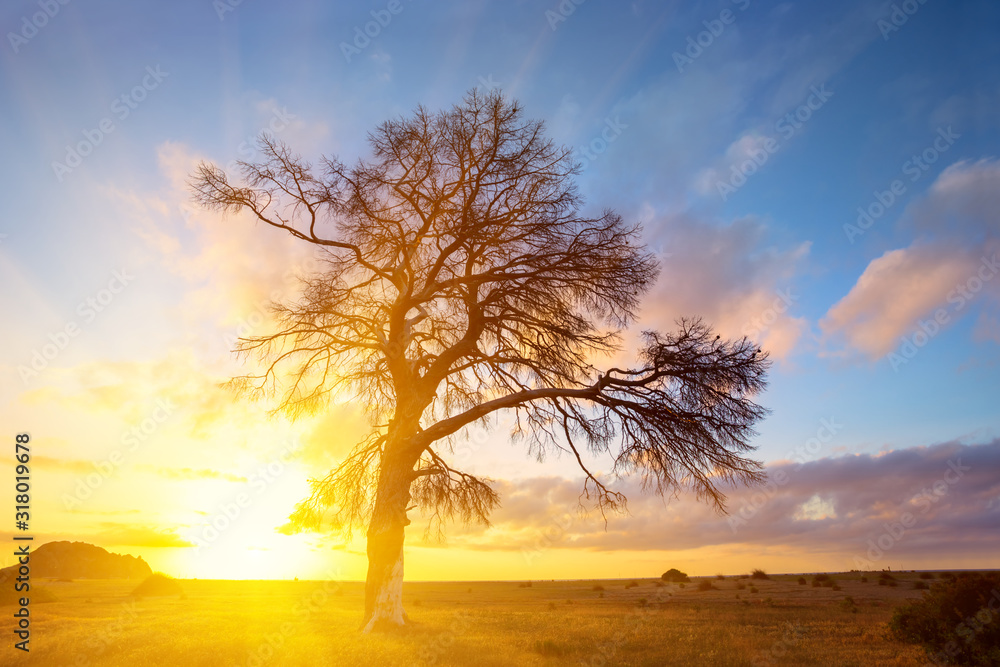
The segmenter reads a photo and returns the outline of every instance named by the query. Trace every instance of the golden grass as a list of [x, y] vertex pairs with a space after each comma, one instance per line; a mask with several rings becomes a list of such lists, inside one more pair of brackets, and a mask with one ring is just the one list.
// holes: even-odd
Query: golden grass
[[[530, 588], [511, 582], [406, 583], [405, 598], [414, 626], [399, 633], [366, 637], [357, 632], [363, 599], [362, 583], [182, 580], [185, 597], [136, 599], [128, 597], [135, 581], [83, 581], [46, 583], [60, 601], [32, 606], [32, 650], [27, 661], [8, 638], [0, 650], [1, 664], [66, 665], [322, 665], [682, 665], [923, 665], [927, 661], [921, 648], [894, 642], [885, 629], [895, 605], [922, 594], [912, 588], [917, 574], [898, 575], [898, 589], [859, 581], [860, 574], [834, 575], [842, 591], [798, 585], [796, 575], [753, 581], [759, 592], [737, 589], [737, 579], [712, 580], [716, 590], [696, 591], [697, 578], [683, 588], [646, 579], [627, 589], [627, 581], [534, 582]], [[3, 606], [0, 634], [12, 638], [13, 620]], [[847, 596], [855, 599], [857, 612], [840, 602]]]

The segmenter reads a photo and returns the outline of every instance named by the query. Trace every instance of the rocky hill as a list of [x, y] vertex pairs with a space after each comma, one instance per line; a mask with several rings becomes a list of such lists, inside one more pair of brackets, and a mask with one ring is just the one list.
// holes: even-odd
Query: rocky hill
[[[45, 544], [30, 551], [30, 575], [33, 580], [48, 577], [72, 579], [82, 578], [95, 579], [141, 579], [151, 575], [151, 567], [140, 557], [111, 553], [100, 547], [82, 542], [57, 541]], [[11, 578], [16, 577], [17, 565], [0, 570], [0, 584], [6, 583]]]

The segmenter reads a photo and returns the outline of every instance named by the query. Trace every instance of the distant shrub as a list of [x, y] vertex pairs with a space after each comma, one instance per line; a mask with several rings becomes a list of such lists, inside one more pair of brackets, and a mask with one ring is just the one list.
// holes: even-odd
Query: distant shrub
[[132, 591], [131, 595], [135, 597], [145, 597], [182, 595], [183, 592], [179, 583], [174, 579], [162, 573], [157, 572], [150, 575]]
[[858, 608], [855, 602], [851, 596], [845, 596], [845, 598], [841, 600], [839, 604], [841, 609], [849, 612], [856, 613], [858, 612]]
[[821, 582], [821, 586], [824, 587], [832, 588], [836, 585], [834, 581], [832, 579], [828, 579]]
[[892, 580], [895, 578], [889, 573], [884, 571], [880, 573], [879, 578], [881, 580]]
[[633, 580], [625, 584], [625, 588], [628, 589], [640, 586], [638, 582]]
[[821, 582], [815, 579], [811, 582], [811, 586], [814, 587], [819, 587], [822, 585]]
[[738, 582], [736, 587], [738, 591], [739, 590], [743, 590], [747, 587], [746, 586], [743, 582]]
[[841, 588], [838, 584], [834, 583], [832, 584], [831, 585], [831, 589], [834, 591], [838, 591], [842, 590]]
[[648, 604], [648, 600], [645, 598], [640, 598], [638, 602], [638, 606], [641, 607], [646, 607]]
[[919, 580], [914, 583], [913, 588], [917, 590], [925, 590], [930, 589], [928, 585], [925, 581]]
[[556, 602], [549, 602], [548, 605], [548, 609], [551, 610], [555, 610], [557, 607], [555, 603]]
[[526, 581], [528, 582], [521, 582], [519, 585], [520, 588], [528, 588], [532, 587], [532, 582], [530, 581]]
[[878, 581], [878, 585], [882, 586], [886, 586], [888, 582], [886, 581], [888, 580], [884, 579], [880, 578]]
[[717, 574], [716, 577], [719, 580], [724, 580], [725, 578], [726, 577], [722, 574]]
[[868, 579], [866, 576], [862, 576], [860, 579], [861, 583], [867, 583]]
[[764, 570], [760, 569], [754, 569], [750, 575], [751, 579], [765, 580], [770, 578], [769, 577]]
[[594, 585], [592, 588], [593, 591], [603, 591], [604, 589], [605, 588], [601, 585]]
[[699, 581], [697, 586], [697, 590], [702, 591], [714, 590], [715, 588], [710, 580], [704, 579]]
[[680, 582], [679, 587], [682, 588], [682, 589], [686, 587], [686, 585], [685, 583], [681, 583]]
[[655, 580], [654, 583], [655, 587], [663, 587], [664, 585], [664, 583], [663, 582], [659, 580]]
[[774, 600], [770, 597], [768, 597], [763, 600], [764, 605], [770, 607], [774, 607], [775, 605]]
[[813, 575], [813, 581], [817, 581], [822, 582], [833, 580], [829, 574], [821, 573]]
[[889, 625], [893, 635], [900, 640], [923, 645], [936, 664], [951, 663], [974, 665], [1000, 665], [1000, 617], [990, 607], [1000, 595], [1000, 573], [988, 573], [936, 583], [920, 601], [897, 608]]
[[807, 580], [804, 576], [800, 576], [797, 581], [799, 585], [805, 585], [807, 584]]
[[749, 592], [753, 594], [758, 592], [758, 590], [755, 586], [751, 586], [749, 589]]
[[898, 582], [894, 579], [890, 579], [892, 580], [888, 580], [888, 584], [886, 584], [890, 587], [898, 587]]
[[674, 568], [672, 568], [661, 575], [661, 580], [668, 582], [679, 583], [685, 583], [690, 581], [688, 575]]

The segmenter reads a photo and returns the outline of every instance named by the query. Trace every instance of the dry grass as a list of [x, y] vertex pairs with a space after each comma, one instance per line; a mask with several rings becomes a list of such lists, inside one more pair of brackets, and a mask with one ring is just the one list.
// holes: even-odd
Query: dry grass
[[[364, 589], [361, 583], [279, 582], [182, 581], [188, 599], [156, 598], [137, 600], [127, 597], [135, 582], [50, 582], [59, 602], [32, 607], [31, 664], [46, 665], [297, 665], [331, 664], [370, 665], [651, 665], [804, 665], [920, 665], [926, 662], [922, 649], [890, 640], [885, 627], [895, 606], [922, 593], [912, 588], [917, 576], [898, 575], [902, 585], [896, 588], [860, 582], [860, 574], [836, 575], [842, 591], [799, 586], [797, 576], [779, 575], [755, 582], [758, 593], [738, 592], [736, 580], [713, 580], [715, 589], [700, 591], [695, 586], [655, 585], [655, 580], [636, 580], [637, 586], [626, 588], [623, 581], [535, 582], [529, 589], [514, 582], [407, 583], [405, 593], [415, 625], [402, 633], [373, 637], [357, 634]], [[11, 637], [12, 618], [3, 612], [0, 633]], [[1, 648], [4, 665], [15, 651], [8, 645]], [[842, 602], [850, 595], [856, 612]]]

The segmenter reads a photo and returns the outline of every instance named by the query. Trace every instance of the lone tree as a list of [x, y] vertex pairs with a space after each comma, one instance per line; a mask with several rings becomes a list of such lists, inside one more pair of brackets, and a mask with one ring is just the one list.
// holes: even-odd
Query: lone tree
[[750, 340], [723, 341], [698, 319], [679, 321], [676, 333], [645, 332], [634, 366], [599, 370], [595, 364], [621, 348], [621, 338], [659, 267], [640, 239], [640, 230], [612, 211], [585, 218], [573, 177], [580, 170], [570, 151], [545, 137], [543, 123], [524, 119], [519, 104], [498, 94], [473, 90], [453, 109], [432, 113], [419, 106], [412, 116], [384, 122], [368, 136], [372, 156], [351, 166], [324, 157], [317, 169], [270, 136], [260, 138], [261, 160], [238, 163], [243, 182], [235, 183], [217, 166], [201, 163], [191, 181], [196, 201], [210, 209], [245, 212], [318, 248], [324, 268], [304, 279], [300, 299], [272, 306], [280, 326], [271, 334], [240, 339], [236, 351], [263, 361], [260, 372], [233, 379], [234, 386], [253, 398], [280, 396], [277, 409], [293, 416], [323, 408], [336, 392], [362, 400], [372, 418], [372, 432], [327, 477], [311, 481], [312, 495], [297, 506], [292, 523], [310, 529], [326, 518], [347, 532], [366, 524], [368, 565], [363, 630], [403, 625], [408, 621], [402, 603], [404, 529], [409, 509], [485, 523], [500, 499], [487, 480], [454, 468], [447, 455], [453, 440], [501, 410], [515, 413], [515, 436], [527, 439], [533, 454], [559, 449], [573, 453], [585, 478], [581, 495], [602, 511], [624, 508], [626, 498], [586, 467], [585, 451], [614, 456], [613, 475], [640, 474], [644, 488], [663, 494], [689, 487], [724, 511], [722, 483], [758, 483], [764, 478], [760, 463], [746, 457], [753, 426], [767, 411], [750, 399], [764, 388], [768, 359]]

